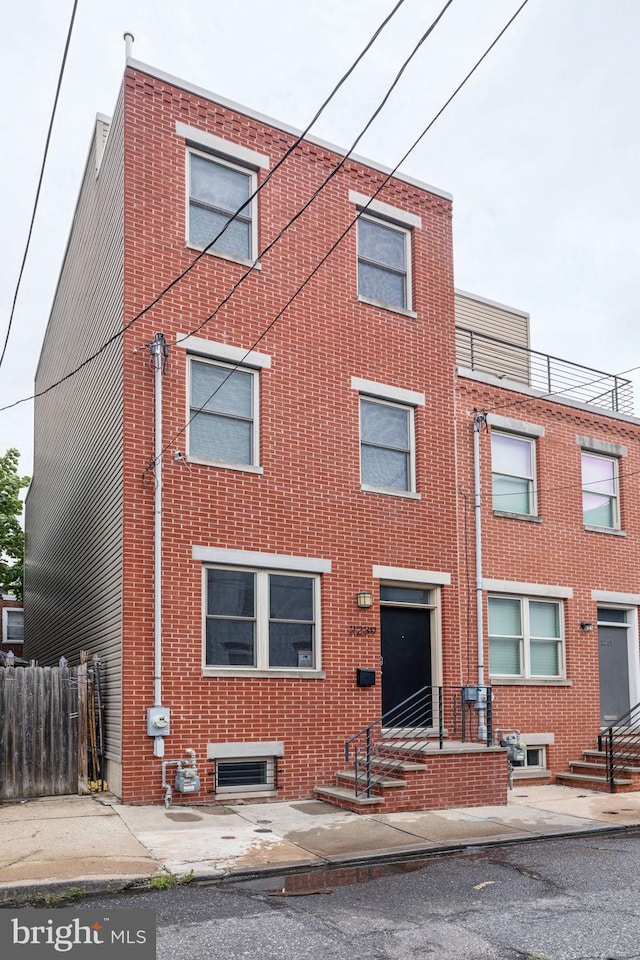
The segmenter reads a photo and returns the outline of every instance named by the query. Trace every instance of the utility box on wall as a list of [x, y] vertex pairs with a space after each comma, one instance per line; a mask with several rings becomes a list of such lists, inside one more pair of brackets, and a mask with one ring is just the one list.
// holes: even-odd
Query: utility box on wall
[[375, 678], [376, 680], [375, 670], [371, 669], [357, 668], [356, 672], [357, 678], [357, 685], [360, 687], [370, 687], [375, 685]]

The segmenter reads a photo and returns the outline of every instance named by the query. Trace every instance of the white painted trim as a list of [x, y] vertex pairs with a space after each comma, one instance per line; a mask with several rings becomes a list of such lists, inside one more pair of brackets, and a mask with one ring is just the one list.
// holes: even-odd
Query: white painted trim
[[[190, 83], [135, 59], [127, 58], [126, 67], [142, 72], [159, 80], [245, 116], [254, 119], [297, 137], [301, 135], [303, 131], [223, 97], [196, 85]], [[385, 174], [391, 174], [393, 178], [451, 202], [453, 194], [411, 177], [399, 171], [394, 171], [379, 163], [352, 153], [349, 158], [352, 162], [364, 165]], [[304, 139], [340, 156], [346, 155], [346, 149], [311, 135], [306, 135]]]
[[548, 598], [553, 599], [573, 599], [573, 589], [568, 587], [520, 582], [488, 578], [484, 578], [482, 582], [482, 588], [487, 591]]
[[635, 594], [609, 591], [595, 590], [591, 590], [591, 599], [597, 602], [612, 604], [616, 604], [634, 606], [640, 606], [640, 594]]
[[280, 757], [284, 755], [284, 742], [280, 741], [271, 742], [241, 742], [207, 743], [207, 760], [216, 759], [228, 759], [260, 757]]
[[4, 607], [2, 611], [2, 643], [22, 644], [24, 641], [16, 640], [9, 640], [7, 636], [8, 630], [8, 621], [10, 612], [20, 612], [23, 616], [23, 625], [24, 623], [24, 607]]
[[242, 348], [189, 335], [176, 343], [176, 346], [183, 348], [190, 353], [214, 359], [236, 363], [245, 366], [260, 368], [271, 368], [271, 356]]
[[358, 209], [365, 210], [375, 215], [406, 227], [419, 229], [423, 226], [421, 217], [404, 210], [375, 199], [352, 190], [349, 190], [349, 202], [353, 203]]
[[191, 144], [197, 147], [204, 147], [214, 152], [215, 154], [257, 169], [270, 167], [270, 160], [268, 156], [186, 124], [176, 120], [176, 133]]
[[372, 570], [372, 575], [375, 579], [414, 583], [418, 583], [426, 585], [451, 585], [451, 575], [445, 572], [426, 570], [421, 570], [410, 568], [402, 568], [387, 566], [373, 565]]
[[379, 383], [356, 377], [351, 377], [351, 388], [362, 394], [405, 404], [412, 406], [425, 406], [425, 395], [420, 392], [414, 391]]
[[545, 427], [519, 420], [490, 413], [487, 416], [487, 421], [489, 425], [505, 432], [521, 434], [528, 437], [541, 437], [545, 435]]
[[279, 555], [266, 553], [222, 548], [217, 548], [199, 545], [192, 545], [192, 559], [206, 563], [219, 563], [237, 566], [243, 566], [260, 567], [265, 569], [294, 571], [310, 573], [327, 573], [331, 572], [332, 561], [319, 558]]
[[582, 450], [617, 458], [622, 458], [628, 456], [628, 448], [623, 445], [599, 439], [578, 435], [576, 437], [576, 443]]

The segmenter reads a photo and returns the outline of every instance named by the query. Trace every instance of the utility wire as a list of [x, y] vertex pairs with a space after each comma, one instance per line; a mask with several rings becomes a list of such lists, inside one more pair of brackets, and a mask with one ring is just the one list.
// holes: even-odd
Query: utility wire
[[[197, 414], [202, 411], [238, 368], [242, 366], [244, 360], [260, 343], [324, 264], [382, 190], [413, 151], [487, 57], [527, 4], [529, 0], [524, 0], [496, 37], [460, 83], [394, 167], [385, 177], [372, 196], [352, 220], [278, 313], [270, 322], [245, 353], [242, 359], [237, 362], [201, 407], [195, 410], [189, 419], [163, 448], [160, 455], [164, 454], [167, 450], [186, 430]], [[153, 468], [156, 459], [152, 459], [145, 472]], [[197, 329], [201, 328], [211, 318], [207, 318]]]
[[154, 307], [162, 298], [186, 276], [218, 240], [240, 213], [259, 193], [266, 185], [275, 173], [296, 149], [309, 132], [325, 109], [364, 57], [389, 22], [406, 0], [398, 0], [394, 7], [373, 34], [359, 55], [328, 95], [305, 128], [257, 187], [248, 199], [230, 218], [219, 232], [182, 272], [157, 294], [155, 298], [125, 324], [120, 330], [105, 341], [100, 348], [67, 374], [44, 389], [10, 404], [0, 407], [0, 413], [28, 401], [42, 396], [72, 377], [100, 355], [115, 341], [121, 337], [130, 327]]
[[[385, 95], [345, 154], [341, 158], [339, 162], [304, 204], [276, 235], [270, 243], [260, 252], [259, 257], [263, 256], [271, 250], [288, 230], [302, 215], [343, 167], [356, 148], [358, 144], [386, 104], [409, 64], [441, 19], [453, 0], [447, 0], [441, 11], [420, 38], [396, 74]], [[178, 338], [174, 343], [179, 343], [198, 332], [211, 320], [212, 320], [233, 296], [240, 286], [253, 270], [252, 266], [247, 269], [212, 313], [190, 332]]]
[[6, 353], [22, 278], [30, 245], [40, 195], [56, 111], [68, 53], [76, 12], [78, 0], [74, 0], [73, 6], [56, 89], [40, 170], [36, 193], [26, 242], [14, 294], [5, 338], [0, 360], [0, 368]]

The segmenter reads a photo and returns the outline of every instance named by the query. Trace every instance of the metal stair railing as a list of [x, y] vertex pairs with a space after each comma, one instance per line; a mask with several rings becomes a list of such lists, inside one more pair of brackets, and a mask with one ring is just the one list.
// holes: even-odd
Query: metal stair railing
[[640, 702], [616, 719], [612, 725], [602, 729], [598, 737], [598, 750], [605, 753], [606, 774], [610, 792], [616, 793], [616, 779], [630, 765], [640, 765]]
[[[348, 764], [353, 757], [355, 797], [370, 797], [374, 786], [385, 778], [394, 778], [407, 760], [415, 759], [428, 745], [437, 739], [438, 749], [442, 750], [448, 728], [458, 730], [458, 725], [464, 718], [467, 705], [463, 701], [462, 688], [445, 688], [441, 686], [424, 686], [393, 708], [356, 733], [345, 742], [345, 760]], [[491, 693], [489, 687], [486, 708], [486, 746], [492, 745]], [[470, 719], [461, 725], [462, 741], [473, 736], [474, 726]], [[477, 732], [479, 710], [474, 710]], [[447, 695], [450, 691], [452, 695], [450, 702]]]

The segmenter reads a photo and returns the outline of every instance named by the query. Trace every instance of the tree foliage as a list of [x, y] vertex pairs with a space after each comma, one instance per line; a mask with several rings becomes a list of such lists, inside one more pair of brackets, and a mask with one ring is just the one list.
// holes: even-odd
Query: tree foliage
[[13, 594], [21, 600], [23, 587], [24, 534], [21, 524], [23, 504], [20, 494], [21, 490], [29, 484], [29, 478], [18, 474], [19, 451], [11, 447], [0, 459], [0, 590]]

